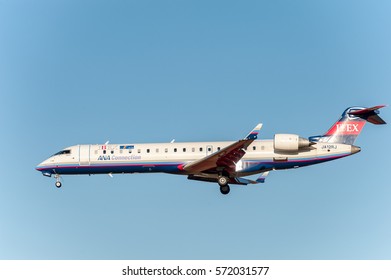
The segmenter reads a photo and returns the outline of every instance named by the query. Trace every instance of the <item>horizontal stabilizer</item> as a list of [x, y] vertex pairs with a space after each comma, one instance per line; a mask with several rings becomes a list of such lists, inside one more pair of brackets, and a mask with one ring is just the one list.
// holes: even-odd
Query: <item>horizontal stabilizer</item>
[[378, 109], [385, 107], [387, 105], [378, 105], [380, 106], [376, 106], [369, 108], [367, 108], [360, 110], [349, 112], [349, 115], [352, 115], [357, 116], [373, 124], [379, 125], [382, 124], [386, 124], [386, 123], [382, 118], [378, 116], [379, 112]]

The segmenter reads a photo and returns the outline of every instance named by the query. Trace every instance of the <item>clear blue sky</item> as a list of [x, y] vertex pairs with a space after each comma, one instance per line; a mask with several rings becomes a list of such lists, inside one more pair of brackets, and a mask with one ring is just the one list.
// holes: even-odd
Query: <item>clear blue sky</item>
[[[66, 1], [0, 1], [0, 141], [2, 149], [0, 165], [0, 259], [391, 259], [391, 243], [390, 126], [367, 125], [356, 143], [363, 148], [361, 153], [338, 161], [296, 170], [272, 172], [265, 184], [246, 188], [232, 187], [230, 195], [222, 197], [216, 184], [188, 181], [185, 177], [162, 174], [119, 175], [112, 178], [105, 175], [64, 177], [63, 189], [54, 188], [54, 180], [44, 177], [34, 169], [37, 164], [55, 152], [70, 145], [92, 143], [126, 143], [179, 141], [236, 140], [242, 137], [259, 122], [265, 123], [260, 136], [267, 139], [278, 133], [296, 133], [306, 137], [325, 132], [346, 107], [354, 105], [370, 106], [391, 103], [391, 2], [387, 1]], [[391, 123], [391, 107], [382, 110], [382, 117]]]

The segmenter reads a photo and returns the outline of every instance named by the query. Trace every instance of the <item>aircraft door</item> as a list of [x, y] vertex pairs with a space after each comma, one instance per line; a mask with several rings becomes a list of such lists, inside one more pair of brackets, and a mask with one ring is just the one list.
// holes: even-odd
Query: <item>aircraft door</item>
[[90, 165], [90, 145], [79, 145], [79, 165], [82, 166]]

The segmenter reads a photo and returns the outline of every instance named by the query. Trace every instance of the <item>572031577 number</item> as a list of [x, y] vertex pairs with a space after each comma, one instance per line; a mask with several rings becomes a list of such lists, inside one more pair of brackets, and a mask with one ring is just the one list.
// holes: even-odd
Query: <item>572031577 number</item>
[[269, 267], [216, 267], [215, 272], [216, 272], [216, 276], [223, 275], [234, 275], [232, 276], [239, 275], [258, 276], [263, 275], [267, 275], [268, 271], [269, 271]]

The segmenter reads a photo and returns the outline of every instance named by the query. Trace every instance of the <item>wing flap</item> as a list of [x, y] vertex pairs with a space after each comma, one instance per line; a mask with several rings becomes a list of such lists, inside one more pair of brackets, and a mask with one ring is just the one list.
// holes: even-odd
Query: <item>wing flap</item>
[[245, 143], [243, 142], [252, 141], [254, 140], [241, 140], [234, 143], [224, 148], [219, 151], [214, 153], [199, 160], [186, 164], [182, 169], [191, 173], [198, 173], [209, 170], [215, 168], [219, 166], [225, 168], [232, 169], [235, 165], [245, 153], [244, 151], [241, 151]]

